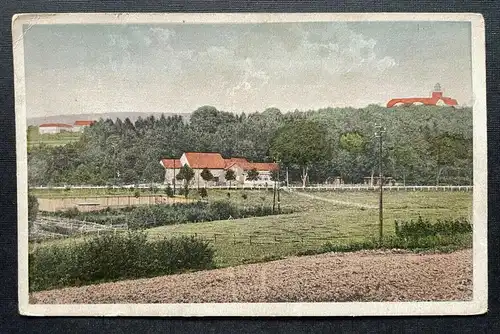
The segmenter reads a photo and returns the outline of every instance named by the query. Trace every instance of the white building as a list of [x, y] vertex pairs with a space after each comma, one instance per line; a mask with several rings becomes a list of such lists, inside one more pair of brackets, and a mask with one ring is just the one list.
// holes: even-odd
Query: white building
[[74, 122], [73, 127], [73, 131], [76, 132], [83, 132], [84, 128], [85, 128], [93, 124], [95, 121], [82, 120], [78, 120]]
[[[193, 169], [194, 176], [190, 184], [199, 187], [214, 185], [225, 185], [230, 183], [226, 179], [226, 172], [231, 169], [235, 175], [235, 180], [231, 183], [246, 184], [257, 184], [272, 183], [271, 176], [271, 172], [280, 169], [277, 163], [253, 163], [249, 162], [244, 158], [235, 158], [225, 159], [218, 153], [192, 152], [186, 152], [178, 159], [162, 159], [161, 163], [165, 170], [165, 184], [182, 184], [182, 182], [175, 179], [181, 167], [186, 165]], [[213, 177], [212, 181], [207, 182], [202, 178], [201, 174], [204, 169], [208, 169], [211, 173]], [[259, 173], [256, 181], [248, 181], [247, 176], [249, 170], [255, 170]]]
[[62, 132], [70, 132], [74, 129], [73, 128], [72, 126], [68, 124], [58, 123], [47, 123], [39, 125], [38, 129], [40, 134], [54, 134]]

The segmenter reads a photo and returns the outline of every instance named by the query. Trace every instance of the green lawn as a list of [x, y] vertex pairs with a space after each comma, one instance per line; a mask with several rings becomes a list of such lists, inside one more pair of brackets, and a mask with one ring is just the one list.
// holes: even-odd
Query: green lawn
[[81, 132], [64, 132], [57, 134], [40, 134], [36, 131], [32, 131], [28, 133], [28, 147], [30, 148], [36, 146], [44, 145], [53, 146], [59, 146], [78, 141], [81, 136]]
[[[264, 261], [294, 255], [304, 251], [316, 249], [328, 241], [341, 244], [345, 244], [378, 236], [378, 209], [368, 209], [333, 203], [302, 196], [296, 193], [282, 193], [280, 207], [294, 209], [295, 213], [272, 216], [164, 226], [146, 230], [151, 238], [156, 238], [183, 235], [192, 235], [210, 240], [216, 251], [216, 262], [218, 266], [229, 266], [252, 262]], [[472, 192], [384, 192], [384, 235], [392, 235], [394, 231], [394, 220], [401, 219], [407, 220], [421, 216], [432, 220], [448, 218], [470, 218], [472, 210]], [[327, 199], [363, 204], [378, 205], [378, 192], [314, 192], [314, 196]], [[243, 191], [232, 190], [229, 200], [242, 206], [249, 205], [272, 204], [272, 191], [244, 191], [248, 199], [243, 199]], [[228, 191], [209, 190], [209, 200], [227, 198]], [[44, 244], [68, 242], [68, 240], [49, 241]]]

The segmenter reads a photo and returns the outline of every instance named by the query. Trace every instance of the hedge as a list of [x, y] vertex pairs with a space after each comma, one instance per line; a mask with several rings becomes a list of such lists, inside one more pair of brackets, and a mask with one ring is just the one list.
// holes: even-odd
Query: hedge
[[171, 274], [191, 270], [211, 269], [215, 267], [213, 259], [214, 251], [205, 240], [191, 237], [179, 237], [152, 241], [148, 241], [146, 235], [143, 231], [129, 231], [125, 233], [111, 234], [104, 234], [62, 246], [56, 245], [41, 247], [29, 254], [29, 281], [30, 291], [35, 291], [68, 286], [76, 286], [94, 283], [132, 278], [148, 277]]

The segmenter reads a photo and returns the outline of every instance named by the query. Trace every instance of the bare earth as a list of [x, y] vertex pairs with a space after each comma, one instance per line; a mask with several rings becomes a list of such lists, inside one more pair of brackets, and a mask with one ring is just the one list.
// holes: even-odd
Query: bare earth
[[472, 299], [472, 250], [468, 249], [447, 254], [416, 254], [392, 251], [366, 251], [351, 253], [332, 253], [313, 256], [295, 257], [277, 261], [199, 272], [109, 283], [96, 285], [39, 292], [31, 294], [30, 299], [31, 303], [167, 303], [238, 302], [334, 302], [357, 301], [415, 301], [468, 300]]

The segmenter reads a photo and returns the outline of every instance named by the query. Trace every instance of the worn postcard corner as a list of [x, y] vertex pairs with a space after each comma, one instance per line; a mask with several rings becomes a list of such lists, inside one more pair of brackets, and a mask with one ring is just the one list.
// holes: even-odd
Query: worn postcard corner
[[484, 18], [479, 14], [408, 13], [206, 14], [169, 13], [161, 14], [34, 14], [16, 14], [12, 20], [15, 82], [18, 206], [19, 313], [31, 316], [317, 316], [472, 315], [487, 312], [487, 162]]

